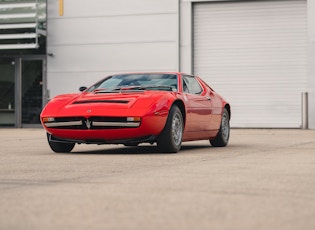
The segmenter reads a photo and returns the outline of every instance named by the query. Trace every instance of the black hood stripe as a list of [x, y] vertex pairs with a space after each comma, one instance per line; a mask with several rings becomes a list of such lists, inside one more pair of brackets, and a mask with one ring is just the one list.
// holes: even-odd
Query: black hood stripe
[[76, 101], [72, 103], [75, 104], [80, 104], [95, 103], [115, 103], [122, 104], [126, 104], [130, 101], [124, 100], [85, 100], [83, 101]]

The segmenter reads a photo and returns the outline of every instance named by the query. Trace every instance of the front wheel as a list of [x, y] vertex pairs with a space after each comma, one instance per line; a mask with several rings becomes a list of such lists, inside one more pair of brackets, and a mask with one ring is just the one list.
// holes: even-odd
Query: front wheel
[[217, 135], [214, 139], [210, 140], [211, 145], [214, 147], [224, 147], [228, 144], [230, 133], [230, 125], [229, 120], [230, 122], [229, 115], [229, 114], [226, 108], [224, 108], [221, 121], [220, 129]]
[[183, 132], [184, 127], [182, 114], [179, 108], [175, 105], [173, 105], [170, 110], [164, 129], [158, 138], [157, 143], [158, 151], [163, 152], [171, 153], [175, 153], [179, 151], [181, 147]]
[[122, 145], [125, 145], [123, 146], [130, 147], [136, 147], [140, 144], [138, 143], [126, 143]]
[[51, 140], [51, 136], [52, 136], [51, 134], [47, 133], [47, 139], [50, 147], [54, 152], [59, 153], [65, 153], [72, 152], [70, 151], [74, 148], [75, 144], [76, 143], [70, 143], [56, 142]]

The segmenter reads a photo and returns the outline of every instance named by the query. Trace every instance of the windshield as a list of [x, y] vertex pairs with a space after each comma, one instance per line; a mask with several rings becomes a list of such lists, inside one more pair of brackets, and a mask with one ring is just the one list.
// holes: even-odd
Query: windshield
[[175, 74], [124, 74], [118, 75], [110, 76], [94, 85], [87, 91], [92, 92], [90, 91], [99, 92], [110, 92], [120, 90], [118, 91], [125, 90], [156, 90], [173, 91], [177, 91], [178, 87], [177, 75]]

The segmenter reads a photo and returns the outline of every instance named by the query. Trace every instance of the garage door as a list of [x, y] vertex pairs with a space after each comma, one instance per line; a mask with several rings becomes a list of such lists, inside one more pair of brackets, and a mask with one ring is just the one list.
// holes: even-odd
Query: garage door
[[301, 124], [301, 94], [306, 88], [306, 79], [307, 63], [306, 58], [307, 28], [306, 24], [307, 10], [305, 1], [294, 0], [280, 1], [242, 1], [193, 3], [193, 37], [194, 61], [193, 65], [194, 73], [203, 77], [216, 91], [220, 93], [232, 104], [232, 118], [231, 127], [260, 128], [299, 128]]

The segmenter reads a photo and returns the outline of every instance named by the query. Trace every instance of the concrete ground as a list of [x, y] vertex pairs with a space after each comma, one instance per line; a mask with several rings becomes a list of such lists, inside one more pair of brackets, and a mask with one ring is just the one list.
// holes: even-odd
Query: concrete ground
[[137, 148], [112, 145], [77, 145], [71, 154], [56, 154], [51, 151], [46, 141], [44, 129], [0, 129], [0, 230], [87, 229], [146, 229], [176, 229], [181, 230], [190, 229], [277, 230], [289, 229], [296, 230], [315, 230], [315, 130], [232, 129], [229, 147], [221, 148], [210, 147], [208, 140], [184, 143], [181, 151], [176, 154], [159, 154], [151, 145], [142, 145]]

